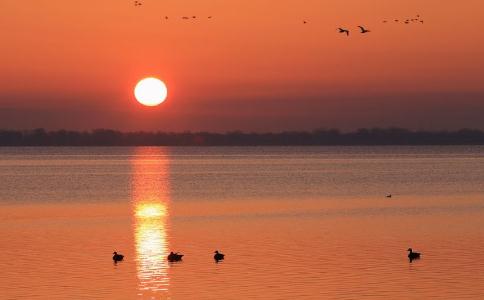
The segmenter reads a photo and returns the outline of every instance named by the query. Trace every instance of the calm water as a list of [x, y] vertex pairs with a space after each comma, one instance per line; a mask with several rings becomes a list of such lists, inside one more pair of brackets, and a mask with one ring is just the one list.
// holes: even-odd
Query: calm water
[[[364, 147], [146, 148], [0, 148], [0, 299], [327, 299], [484, 299], [484, 147]], [[183, 262], [170, 264], [164, 259], [170, 250], [185, 253]], [[410, 247], [422, 252], [422, 260], [408, 262], [405, 250]], [[124, 254], [126, 260], [115, 265], [110, 258], [114, 249]], [[216, 248], [226, 254], [226, 260], [217, 264], [211, 259]]]

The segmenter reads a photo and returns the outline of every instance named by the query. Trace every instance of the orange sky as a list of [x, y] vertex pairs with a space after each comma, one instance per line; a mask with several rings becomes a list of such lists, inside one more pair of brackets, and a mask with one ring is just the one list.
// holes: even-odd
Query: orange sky
[[[128, 0], [69, 1], [25, 0], [2, 0], [0, 4], [0, 35], [3, 39], [0, 49], [0, 128], [30, 128], [34, 127], [80, 129], [104, 127], [126, 130], [254, 130], [261, 131], [331, 127], [346, 129], [377, 126], [394, 126], [431, 129], [471, 127], [484, 129], [484, 17], [484, 0], [453, 1], [431, 0], [317, 0], [260, 0], [256, 1], [240, 0], [143, 0], [140, 8]], [[152, 75], [165, 81], [169, 90], [169, 99], [157, 108], [142, 107], [134, 100], [132, 91], [138, 79]], [[396, 24], [390, 20], [412, 18], [419, 13], [425, 24]], [[357, 34], [356, 25], [365, 24], [372, 32], [366, 35]], [[354, 30], [349, 38], [336, 32], [340, 26]], [[180, 17], [196, 15], [198, 19], [185, 21]], [[166, 14], [171, 18], [167, 21], [162, 19]]]

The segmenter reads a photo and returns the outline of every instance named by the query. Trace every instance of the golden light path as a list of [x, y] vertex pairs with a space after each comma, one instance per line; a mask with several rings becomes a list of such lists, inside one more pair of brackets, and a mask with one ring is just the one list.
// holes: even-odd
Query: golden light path
[[168, 254], [167, 229], [169, 194], [168, 159], [165, 152], [160, 148], [136, 148], [132, 163], [133, 174], [132, 183], [132, 192], [134, 211], [134, 226], [137, 273], [139, 284], [139, 296], [151, 298], [157, 298], [167, 294], [169, 286], [168, 265], [166, 258]]

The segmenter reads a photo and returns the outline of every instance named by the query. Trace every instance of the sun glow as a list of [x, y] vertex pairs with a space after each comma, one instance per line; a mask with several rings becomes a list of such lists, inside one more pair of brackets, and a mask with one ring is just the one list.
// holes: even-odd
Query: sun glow
[[152, 77], [148, 77], [139, 81], [136, 86], [134, 90], [134, 94], [138, 102], [146, 106], [156, 106], [164, 102], [167, 96], [167, 88], [165, 84], [160, 80], [156, 78]]

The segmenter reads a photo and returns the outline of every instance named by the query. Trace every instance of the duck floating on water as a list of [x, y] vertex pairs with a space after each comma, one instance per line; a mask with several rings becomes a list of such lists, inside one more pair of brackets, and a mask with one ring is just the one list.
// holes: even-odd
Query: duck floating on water
[[217, 250], [213, 253], [215, 253], [214, 258], [217, 262], [221, 260], [223, 260], [225, 255], [221, 253]]
[[410, 260], [411, 261], [415, 259], [420, 259], [421, 253], [415, 252], [413, 252], [412, 248], [408, 248], [407, 252], [408, 250], [409, 252], [408, 257]]
[[181, 261], [183, 256], [185, 255], [179, 254], [177, 253], [179, 252], [173, 253], [175, 252], [170, 252], [170, 253], [167, 257], [168, 261], [172, 262]]
[[123, 260], [124, 256], [125, 255], [119, 254], [115, 251], [114, 253], [113, 251], [113, 256], [112, 258], [114, 262], [118, 262]]

